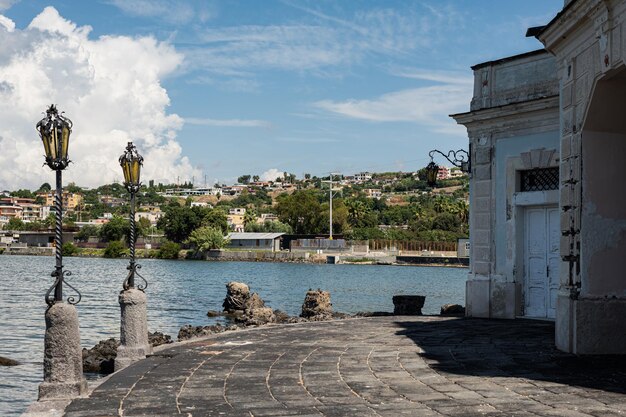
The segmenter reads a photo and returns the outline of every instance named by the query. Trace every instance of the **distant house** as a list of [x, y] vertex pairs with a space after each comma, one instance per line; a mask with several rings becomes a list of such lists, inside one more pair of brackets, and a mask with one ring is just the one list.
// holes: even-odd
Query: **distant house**
[[229, 210], [229, 214], [232, 215], [245, 215], [246, 211], [246, 209], [244, 208], [230, 208]]
[[236, 232], [243, 232], [244, 230], [244, 215], [240, 214], [231, 214], [227, 215], [227, 224], [229, 228], [230, 229]]
[[449, 179], [450, 177], [450, 169], [444, 166], [440, 166], [437, 174], [437, 178], [438, 180], [442, 180]]
[[[78, 193], [71, 193], [64, 190], [62, 194], [63, 210], [74, 210], [82, 202], [83, 198], [82, 194]], [[37, 196], [43, 198], [45, 201], [44, 206], [54, 206], [55, 198], [55, 192], [43, 192], [41, 193], [37, 193]]]
[[233, 248], [243, 249], [275, 251], [279, 251], [281, 247], [281, 238], [285, 233], [244, 233], [235, 232], [228, 235], [230, 242], [228, 247]]
[[370, 198], [379, 199], [382, 197], [382, 193], [381, 189], [369, 189], [369, 188], [363, 190], [366, 196], [366, 197]]
[[372, 177], [371, 173], [367, 172], [361, 172], [354, 175], [354, 180], [358, 182], [364, 182], [369, 181], [373, 178]]

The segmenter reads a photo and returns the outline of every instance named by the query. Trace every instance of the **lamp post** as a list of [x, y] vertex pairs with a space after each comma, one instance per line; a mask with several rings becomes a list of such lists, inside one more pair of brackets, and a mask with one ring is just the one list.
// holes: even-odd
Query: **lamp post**
[[[135, 260], [135, 238], [136, 234], [135, 211], [135, 197], [141, 186], [140, 175], [143, 158], [138, 152], [134, 144], [129, 142], [124, 153], [120, 156], [119, 161], [123, 171], [126, 189], [130, 194], [130, 235], [129, 239], [130, 253], [130, 259], [127, 276], [123, 283], [123, 289], [120, 293], [119, 300], [121, 311], [120, 343], [115, 361], [115, 370], [120, 370], [151, 353], [152, 349], [148, 340], [147, 317], [147, 299], [144, 291], [147, 287], [147, 281], [136, 271], [142, 267]], [[140, 278], [144, 283], [135, 285], [135, 277]]]
[[[71, 271], [63, 271], [62, 252], [63, 239], [62, 232], [62, 171], [69, 165], [68, 152], [69, 142], [72, 126], [71, 120], [59, 113], [55, 106], [51, 105], [46, 111], [46, 116], [36, 126], [43, 143], [46, 155], [45, 162], [56, 174], [55, 211], [55, 269], [51, 275], [56, 280], [44, 295], [48, 308], [45, 313], [46, 329], [44, 341], [44, 381], [39, 387], [39, 400], [72, 398], [85, 394], [88, 386], [82, 374], [82, 356], [77, 311], [75, 306], [81, 299], [80, 293], [70, 284], [65, 282], [65, 276], [71, 275]], [[63, 284], [76, 291], [77, 297], [69, 296], [66, 304], [63, 299]]]
[[427, 183], [431, 188], [435, 185], [437, 178], [439, 167], [434, 161], [434, 154], [438, 153], [445, 157], [448, 161], [465, 173], [469, 173], [471, 169], [470, 153], [462, 149], [456, 151], [450, 150], [446, 154], [436, 149], [429, 152], [430, 162], [426, 167]]

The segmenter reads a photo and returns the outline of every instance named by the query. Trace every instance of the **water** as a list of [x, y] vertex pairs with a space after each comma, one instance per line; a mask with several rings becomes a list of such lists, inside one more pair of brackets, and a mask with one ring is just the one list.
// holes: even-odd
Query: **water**
[[[464, 292], [467, 270], [456, 268], [381, 266], [361, 265], [328, 265], [228, 262], [142, 260], [142, 273], [149, 281], [148, 294], [148, 326], [150, 331], [158, 330], [170, 335], [175, 339], [179, 329], [183, 324], [204, 325], [215, 323], [205, 315], [208, 310], [220, 310], [225, 293], [225, 283], [234, 280], [248, 283], [253, 291], [258, 292], [269, 306], [298, 316], [306, 290], [319, 288], [330, 291], [335, 311], [354, 313], [358, 311], [393, 311], [391, 299], [394, 294], [426, 294], [424, 314], [438, 314], [441, 305], [447, 303], [464, 304]], [[18, 360], [22, 365], [14, 367], [0, 367], [0, 416], [18, 416], [37, 396], [37, 388], [43, 377], [42, 370], [45, 302], [42, 297], [52, 282], [50, 275], [54, 265], [53, 257], [0, 256], [0, 356]], [[90, 348], [102, 339], [119, 336], [119, 306], [117, 296], [126, 273], [127, 259], [64, 258], [65, 269], [73, 271], [69, 281], [81, 291], [83, 298], [78, 307], [82, 346]]]

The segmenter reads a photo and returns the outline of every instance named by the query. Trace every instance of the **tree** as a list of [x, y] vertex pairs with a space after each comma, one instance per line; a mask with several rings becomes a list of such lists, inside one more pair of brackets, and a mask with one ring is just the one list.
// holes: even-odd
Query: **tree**
[[245, 226], [245, 232], [273, 233], [285, 233], [289, 234], [294, 233], [290, 225], [281, 222], [277, 220], [273, 221], [266, 220], [263, 224], [255, 223], [250, 223]]
[[125, 251], [124, 244], [120, 241], [113, 241], [109, 243], [105, 249], [104, 253], [104, 257], [107, 258], [118, 258], [124, 255]]
[[299, 190], [290, 195], [284, 194], [279, 196], [276, 207], [276, 211], [281, 221], [290, 225], [296, 234], [314, 234], [319, 233], [324, 229], [325, 219], [323, 214], [323, 210], [319, 201], [318, 192], [314, 190]]
[[14, 197], [23, 198], [35, 198], [36, 196], [34, 193], [27, 189], [19, 189], [19, 190], [11, 192], [10, 195]]
[[258, 182], [260, 180], [260, 176], [258, 175], [254, 175], [253, 178], [253, 182]]
[[25, 226], [24, 222], [20, 219], [16, 217], [11, 217], [5, 226], [5, 230], [13, 230], [17, 231], [24, 230]]
[[100, 237], [104, 242], [108, 242], [119, 241], [129, 234], [130, 226], [128, 220], [119, 216], [114, 216], [108, 222], [101, 226], [99, 231]]
[[201, 226], [207, 227], [211, 227], [219, 229], [225, 234], [228, 230], [227, 214], [223, 210], [219, 208], [209, 209], [203, 217], [201, 222]]
[[186, 242], [195, 248], [195, 253], [203, 252], [214, 249], [219, 249], [227, 245], [229, 241], [224, 236], [219, 228], [211, 227], [201, 227], [192, 231]]
[[91, 237], [94, 237], [99, 236], [99, 227], [94, 225], [84, 225], [79, 231], [76, 235], [75, 237], [78, 241], [85, 242]]
[[62, 245], [62, 255], [65, 256], [73, 256], [79, 253], [80, 252], [79, 248], [74, 245], [74, 244], [70, 242], [67, 242]]
[[244, 215], [244, 227], [249, 224], [255, 223], [257, 219], [257, 216], [255, 211], [251, 209], [247, 209]]
[[[166, 207], [164, 216], [158, 220], [157, 227], [163, 231], [168, 240], [178, 243], [184, 242], [189, 236], [191, 232], [199, 227], [203, 226], [203, 221], [209, 210], [202, 207], [183, 207], [178, 204], [174, 204]], [[224, 224], [226, 222], [224, 215]]]
[[157, 258], [162, 259], [178, 259], [180, 250], [180, 245], [177, 243], [169, 241], [165, 241], [159, 248], [157, 254]]
[[251, 177], [251, 175], [243, 175], [239, 177], [238, 176], [237, 182], [243, 184], [249, 184]]
[[42, 184], [37, 191], [37, 193], [42, 192], [50, 192], [51, 190], [51, 185], [48, 183], [46, 182]]
[[304, 179], [307, 180], [311, 179], [311, 174], [307, 173], [304, 174]]

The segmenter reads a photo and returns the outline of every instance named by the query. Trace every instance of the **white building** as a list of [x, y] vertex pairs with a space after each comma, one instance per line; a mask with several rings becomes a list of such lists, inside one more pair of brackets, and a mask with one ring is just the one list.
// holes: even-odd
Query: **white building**
[[515, 318], [519, 316], [555, 319], [556, 344], [559, 349], [578, 354], [626, 353], [626, 255], [626, 193], [620, 191], [626, 181], [626, 125], [623, 114], [626, 107], [626, 43], [622, 40], [626, 29], [626, 0], [566, 0], [564, 10], [545, 26], [528, 30], [544, 44], [545, 49], [474, 66], [474, 93], [469, 112], [452, 116], [468, 129], [472, 168], [470, 183], [470, 270], [467, 285], [467, 315], [475, 317]]

